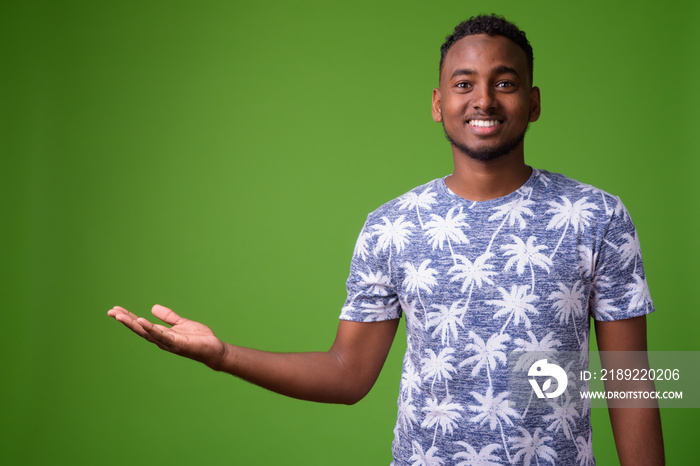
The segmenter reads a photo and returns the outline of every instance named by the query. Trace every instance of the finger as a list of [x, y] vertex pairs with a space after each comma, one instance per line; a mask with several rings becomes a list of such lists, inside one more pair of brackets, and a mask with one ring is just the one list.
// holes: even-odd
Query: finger
[[134, 320], [135, 320], [139, 317], [124, 308], [119, 306], [114, 306], [113, 308], [108, 311], [108, 315], [112, 317], [116, 317], [116, 316], [121, 314], [129, 317]]
[[187, 319], [181, 317], [172, 310], [161, 305], [155, 304], [152, 309], [152, 314], [158, 318], [162, 321], [170, 325], [175, 325]]
[[169, 349], [173, 343], [173, 339], [168, 328], [158, 325], [156, 325], [143, 318], [139, 318], [136, 323], [140, 325], [150, 340], [157, 344], [164, 349]]
[[116, 320], [124, 325], [135, 333], [144, 338], [150, 340], [149, 334], [145, 331], [143, 327], [139, 322], [137, 316], [120, 313], [114, 316], [115, 320]]

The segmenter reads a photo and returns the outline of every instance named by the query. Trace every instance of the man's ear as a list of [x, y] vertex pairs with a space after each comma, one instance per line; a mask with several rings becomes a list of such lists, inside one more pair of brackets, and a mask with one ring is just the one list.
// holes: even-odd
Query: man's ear
[[530, 108], [529, 121], [534, 122], [538, 120], [540, 115], [541, 109], [541, 101], [540, 90], [537, 86], [533, 86], [530, 92]]
[[439, 88], [434, 88], [432, 95], [432, 116], [435, 122], [442, 122], [441, 105], [441, 96]]

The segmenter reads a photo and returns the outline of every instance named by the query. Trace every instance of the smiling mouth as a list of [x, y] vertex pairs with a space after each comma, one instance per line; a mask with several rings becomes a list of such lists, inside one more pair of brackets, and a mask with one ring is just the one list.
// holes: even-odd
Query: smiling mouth
[[501, 124], [504, 122], [501, 120], [485, 120], [471, 119], [473, 120], [468, 120], [468, 124], [471, 126], [478, 127], [493, 127]]

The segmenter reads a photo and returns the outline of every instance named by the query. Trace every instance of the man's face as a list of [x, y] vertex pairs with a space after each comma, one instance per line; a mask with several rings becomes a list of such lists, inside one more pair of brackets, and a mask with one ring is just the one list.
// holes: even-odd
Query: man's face
[[526, 56], [523, 50], [511, 40], [504, 37], [481, 34], [464, 37], [455, 43], [448, 52], [443, 63], [439, 89], [434, 89], [432, 111], [434, 120], [443, 124], [446, 135], [451, 144], [467, 155], [477, 160], [488, 161], [518, 151], [522, 151], [524, 134], [530, 121], [536, 121], [540, 113], [540, 97], [538, 88], [533, 88], [530, 82]]

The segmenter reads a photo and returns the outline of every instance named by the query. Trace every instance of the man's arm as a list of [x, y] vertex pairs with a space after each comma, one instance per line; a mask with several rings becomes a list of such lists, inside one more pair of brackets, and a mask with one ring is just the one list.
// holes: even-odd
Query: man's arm
[[171, 310], [162, 306], [155, 305], [152, 314], [172, 327], [154, 324], [120, 307], [111, 308], [108, 314], [142, 337], [163, 349], [204, 363], [213, 369], [226, 372], [278, 393], [296, 398], [322, 402], [352, 404], [363, 398], [374, 384], [386, 359], [397, 329], [399, 319], [369, 323], [340, 321], [334, 343], [327, 352], [290, 353], [274, 353], [236, 346], [220, 341], [207, 326], [181, 317]]
[[[655, 466], [665, 464], [663, 442], [660, 417], [658, 408], [609, 408], [609, 412], [618, 455], [621, 465], [646, 465]], [[646, 315], [627, 319], [609, 322], [595, 321], [595, 331], [599, 351], [634, 351], [647, 352], [646, 323]], [[643, 363], [648, 367], [648, 362], [645, 357]], [[605, 390], [609, 389], [608, 382]], [[606, 361], [601, 362], [606, 366]]]

